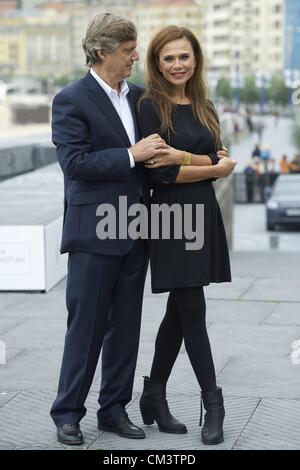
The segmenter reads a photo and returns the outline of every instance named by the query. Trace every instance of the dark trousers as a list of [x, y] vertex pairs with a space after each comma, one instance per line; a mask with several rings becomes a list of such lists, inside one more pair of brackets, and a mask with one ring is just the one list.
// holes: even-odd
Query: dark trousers
[[113, 424], [125, 411], [125, 406], [131, 399], [138, 350], [143, 293], [147, 264], [145, 241], [136, 240], [130, 252], [123, 256], [109, 256], [75, 252], [69, 254], [67, 289], [66, 295], [68, 312], [67, 329], [57, 397], [51, 409], [51, 415], [56, 425], [79, 422], [86, 413], [84, 404], [92, 382], [102, 347], [102, 377], [99, 401], [101, 408], [98, 412], [98, 419]]
[[158, 332], [155, 344], [155, 352], [150, 377], [153, 380], [162, 383], [166, 383], [169, 377], [183, 341], [192, 366], [201, 389], [207, 391], [211, 391], [216, 389], [216, 381], [215, 370], [208, 336], [206, 326], [206, 306], [203, 287], [180, 288], [172, 290], [169, 295], [166, 313], [163, 319]]

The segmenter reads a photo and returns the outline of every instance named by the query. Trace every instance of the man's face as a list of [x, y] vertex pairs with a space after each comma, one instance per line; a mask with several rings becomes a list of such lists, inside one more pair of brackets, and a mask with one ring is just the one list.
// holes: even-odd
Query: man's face
[[106, 71], [120, 81], [120, 80], [125, 79], [131, 75], [133, 63], [139, 59], [139, 55], [136, 50], [137, 42], [135, 41], [127, 41], [122, 43], [115, 51], [111, 53], [104, 53], [104, 59], [102, 65]]

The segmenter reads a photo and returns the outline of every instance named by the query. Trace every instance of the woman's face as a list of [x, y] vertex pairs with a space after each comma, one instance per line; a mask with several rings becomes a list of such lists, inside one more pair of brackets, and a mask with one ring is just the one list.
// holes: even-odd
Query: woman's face
[[181, 87], [186, 84], [188, 80], [192, 77], [196, 64], [194, 53], [190, 41], [185, 38], [175, 40], [168, 43], [160, 50], [158, 60], [158, 66], [164, 78], [173, 85]]

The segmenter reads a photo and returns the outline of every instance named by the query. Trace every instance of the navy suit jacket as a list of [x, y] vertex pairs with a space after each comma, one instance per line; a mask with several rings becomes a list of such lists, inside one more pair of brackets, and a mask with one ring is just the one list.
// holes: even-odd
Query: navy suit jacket
[[[52, 139], [57, 149], [57, 158], [64, 174], [65, 194], [63, 234], [61, 248], [61, 252], [79, 251], [97, 254], [120, 255], [127, 253], [132, 248], [133, 240], [129, 239], [98, 239], [96, 232], [96, 226], [100, 219], [96, 214], [97, 207], [101, 204], [108, 203], [115, 207], [118, 221], [119, 213], [119, 196], [127, 196], [128, 206], [139, 202], [142, 197], [145, 204], [149, 205], [149, 191], [144, 174], [144, 168], [142, 164], [137, 164], [135, 168], [131, 168], [127, 149], [131, 144], [124, 127], [115, 109], [107, 95], [89, 72], [84, 78], [68, 86], [56, 95], [53, 101], [52, 114]], [[129, 90], [128, 97], [135, 124], [136, 142], [140, 139], [136, 118], [136, 107], [138, 99], [143, 92], [142, 88], [129, 83]]]

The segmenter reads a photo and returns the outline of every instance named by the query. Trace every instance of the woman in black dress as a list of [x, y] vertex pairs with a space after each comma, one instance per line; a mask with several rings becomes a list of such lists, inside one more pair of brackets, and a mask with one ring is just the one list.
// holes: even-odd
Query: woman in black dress
[[216, 444], [223, 441], [223, 422], [225, 414], [221, 387], [217, 387], [214, 365], [205, 320], [206, 307], [203, 287], [211, 283], [230, 282], [231, 278], [227, 243], [222, 218], [212, 183], [217, 178], [229, 175], [233, 170], [236, 162], [227, 157], [227, 151], [221, 150], [220, 129], [216, 113], [211, 102], [207, 100], [203, 74], [203, 55], [198, 40], [188, 29], [171, 26], [165, 28], [156, 35], [149, 46], [147, 62], [148, 74], [148, 90], [141, 100], [139, 106], [139, 123], [144, 137], [154, 133], [160, 134], [169, 146], [170, 166], [161, 166], [159, 157], [146, 163], [153, 193], [151, 204], [179, 204], [183, 210], [186, 203], [192, 208], [192, 220], [188, 220], [195, 230], [200, 228], [196, 210], [196, 205], [204, 207], [204, 243], [201, 249], [186, 249], [186, 243], [192, 241], [184, 234], [179, 240], [175, 236], [175, 227], [171, 228], [171, 239], [165, 239], [160, 235], [159, 239], [151, 239], [150, 252], [152, 291], [156, 293], [169, 291], [166, 313], [158, 331], [150, 377], [145, 377], [143, 393], [140, 402], [141, 413], [145, 424], [158, 423], [160, 431], [174, 433], [187, 433], [186, 426], [171, 416], [166, 399], [166, 384], [183, 341], [202, 392], [201, 409], [202, 416], [202, 400], [206, 410], [205, 421], [201, 435], [203, 443]]

